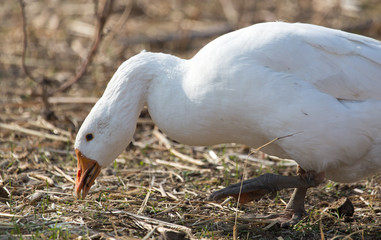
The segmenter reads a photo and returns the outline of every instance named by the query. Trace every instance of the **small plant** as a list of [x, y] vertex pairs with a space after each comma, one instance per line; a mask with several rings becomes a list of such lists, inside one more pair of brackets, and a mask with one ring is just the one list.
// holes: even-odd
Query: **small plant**
[[11, 234], [15, 235], [19, 235], [21, 240], [22, 238], [23, 240], [22, 235], [22, 234], [19, 224], [14, 221], [13, 222], [13, 226], [14, 226], [12, 230], [11, 229]]
[[114, 160], [113, 165], [113, 167], [116, 173], [120, 172], [119, 171], [119, 166], [116, 160]]
[[203, 238], [214, 239], [214, 234], [213, 230], [209, 230], [208, 227], [208, 225], [205, 225], [201, 230], [200, 235], [199, 233], [199, 237]]
[[54, 223], [56, 224], [52, 227], [48, 229], [48, 231], [50, 234], [49, 239], [70, 239], [70, 232], [66, 231], [68, 230], [63, 230], [62, 228], [57, 226], [57, 223]]
[[223, 171], [223, 176], [225, 184], [228, 185], [230, 184], [229, 179], [230, 175], [229, 173], [230, 171], [224, 159], [222, 159]]

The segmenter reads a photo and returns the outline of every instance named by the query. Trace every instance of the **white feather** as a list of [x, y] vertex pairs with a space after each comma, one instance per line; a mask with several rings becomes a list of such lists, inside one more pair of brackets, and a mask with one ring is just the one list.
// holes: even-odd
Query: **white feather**
[[[132, 140], [137, 118], [143, 106], [147, 105], [152, 118], [162, 131], [175, 140], [192, 145], [210, 145], [229, 142], [243, 143], [253, 147], [257, 147], [277, 137], [292, 135], [281, 139], [266, 147], [264, 151], [274, 155], [292, 158], [306, 170], [325, 172], [328, 179], [341, 182], [352, 182], [381, 171], [381, 42], [366, 37], [308, 24], [275, 22], [255, 25], [221, 36], [204, 47], [191, 60], [185, 60], [166, 54], [142, 52], [121, 65], [109, 83], [103, 96], [94, 107], [80, 129], [75, 145], [84, 155], [98, 161], [102, 167], [112, 162]], [[93, 141], [86, 141], [85, 136], [89, 132], [94, 133]]]

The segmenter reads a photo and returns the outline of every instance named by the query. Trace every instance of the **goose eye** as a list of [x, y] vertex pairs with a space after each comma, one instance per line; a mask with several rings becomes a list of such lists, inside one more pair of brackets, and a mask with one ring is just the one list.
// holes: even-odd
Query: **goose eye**
[[91, 141], [94, 137], [93, 138], [93, 134], [90, 133], [86, 135], [86, 139], [87, 141]]

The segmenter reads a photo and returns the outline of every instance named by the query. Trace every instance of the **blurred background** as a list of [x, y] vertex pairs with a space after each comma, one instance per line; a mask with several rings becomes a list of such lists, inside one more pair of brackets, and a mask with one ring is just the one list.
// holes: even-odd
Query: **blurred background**
[[[381, 2], [377, 0], [221, 0], [210, 1], [195, 0], [115, 0], [110, 14], [102, 31], [104, 35], [93, 62], [79, 83], [74, 85], [69, 94], [78, 94], [99, 97], [110, 78], [120, 63], [143, 50], [169, 53], [185, 58], [190, 58], [205, 44], [221, 34], [256, 23], [270, 21], [305, 22], [340, 29], [380, 39], [381, 33]], [[25, 0], [25, 13], [27, 25], [28, 47], [26, 54], [26, 65], [33, 76], [37, 78], [48, 77], [51, 81], [52, 88], [65, 81], [74, 74], [87, 54], [94, 38], [96, 20], [95, 16], [97, 1], [85, 0], [76, 1], [72, 0], [61, 1], [57, 0]], [[22, 19], [19, 1], [2, 1], [0, 9], [0, 40], [0, 94], [1, 102], [15, 101], [19, 98], [33, 95], [34, 82], [26, 78], [20, 66], [23, 47]]]

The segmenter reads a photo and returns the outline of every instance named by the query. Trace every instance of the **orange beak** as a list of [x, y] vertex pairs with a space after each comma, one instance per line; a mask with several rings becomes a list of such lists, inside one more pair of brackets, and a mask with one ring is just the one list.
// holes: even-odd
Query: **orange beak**
[[101, 166], [99, 165], [97, 161], [88, 158], [84, 155], [77, 149], [75, 149], [76, 154], [77, 158], [77, 173], [75, 185], [75, 189], [77, 197], [80, 198], [81, 190], [82, 192], [82, 199], [85, 199], [86, 196], [94, 182], [96, 178], [99, 174], [101, 170]]

